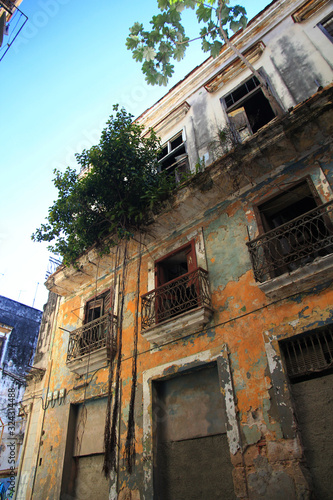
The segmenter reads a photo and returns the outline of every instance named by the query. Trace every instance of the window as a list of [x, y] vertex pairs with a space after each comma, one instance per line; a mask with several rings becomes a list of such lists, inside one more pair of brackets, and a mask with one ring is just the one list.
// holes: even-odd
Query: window
[[333, 41], [333, 14], [329, 14], [331, 15], [328, 17], [323, 21], [318, 24], [319, 27], [325, 35], [329, 38], [332, 43]]
[[260, 84], [257, 78], [253, 76], [221, 99], [222, 104], [226, 109], [230, 122], [231, 126], [235, 131], [240, 139], [243, 140], [247, 137], [256, 132], [262, 127], [271, 121], [275, 116], [270, 104], [260, 88]]
[[198, 299], [197, 286], [195, 286], [195, 278], [193, 274], [197, 268], [197, 264], [194, 245], [194, 241], [192, 243], [161, 259], [155, 263], [155, 286], [158, 291], [156, 314], [158, 322], [168, 319], [194, 307], [198, 306]]
[[177, 183], [182, 181], [185, 174], [189, 172], [188, 158], [186, 150], [186, 143], [184, 135], [184, 131], [181, 131], [166, 143], [162, 146], [162, 150], [159, 159], [160, 170], [165, 171], [170, 175], [174, 176]]
[[333, 328], [331, 324], [329, 326], [317, 329], [302, 335], [290, 338], [281, 342], [281, 349], [283, 353], [288, 376], [292, 380], [313, 374], [314, 375], [322, 371], [333, 367]]
[[111, 328], [115, 329], [116, 323], [116, 319], [111, 313], [111, 306], [112, 294], [110, 289], [95, 297], [86, 303], [84, 322], [83, 326], [75, 330], [70, 334], [67, 358], [67, 362], [105, 347], [108, 347], [109, 332], [111, 336]]
[[194, 241], [193, 241], [168, 254], [155, 262], [155, 289], [147, 293], [142, 296], [142, 308], [141, 319], [142, 329], [153, 327], [181, 315], [181, 314], [203, 308], [211, 309], [211, 303], [209, 291], [208, 274], [204, 269], [198, 267], [197, 264]]
[[316, 499], [333, 499], [333, 486], [331, 476], [333, 456], [332, 414], [333, 406], [333, 332], [332, 323], [325, 326], [279, 342], [285, 367], [289, 381], [288, 388], [292, 397], [296, 420], [295, 426], [300, 434], [306, 466], [311, 476], [312, 488], [316, 493]]
[[322, 204], [310, 179], [306, 179], [255, 207], [260, 236], [248, 243], [252, 263], [256, 280], [262, 282], [285, 273], [293, 271], [319, 257], [333, 253], [333, 229], [331, 219], [333, 208], [333, 202]]

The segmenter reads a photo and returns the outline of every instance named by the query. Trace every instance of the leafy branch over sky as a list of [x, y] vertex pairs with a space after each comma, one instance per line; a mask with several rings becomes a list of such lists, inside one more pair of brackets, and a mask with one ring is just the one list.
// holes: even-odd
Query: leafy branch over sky
[[134, 59], [142, 64], [142, 70], [149, 84], [166, 85], [175, 70], [171, 60], [180, 61], [184, 56], [191, 40], [186, 36], [184, 27], [181, 22], [182, 12], [186, 9], [194, 10], [199, 24], [203, 25], [200, 30], [198, 25], [198, 38], [201, 38], [202, 50], [209, 53], [213, 58], [218, 56], [225, 41], [224, 37], [228, 38], [228, 30], [235, 32], [247, 25], [246, 9], [239, 5], [229, 6], [227, 1], [208, 0], [204, 1], [188, 0], [158, 0], [158, 7], [161, 13], [153, 16], [150, 22], [152, 27], [151, 31], [146, 31], [141, 23], [137, 22], [130, 28], [130, 34], [127, 38], [126, 43], [127, 48], [132, 51]]
[[202, 50], [216, 59], [225, 43], [242, 61], [258, 80], [266, 97], [269, 101], [276, 114], [281, 114], [281, 108], [268, 86], [266, 81], [246, 58], [229, 39], [229, 32], [234, 33], [247, 25], [246, 9], [241, 5], [229, 6], [229, 0], [158, 0], [159, 14], [153, 16], [150, 22], [152, 30], [145, 30], [143, 24], [136, 22], [130, 29], [130, 33], [126, 40], [126, 47], [132, 51], [133, 58], [138, 62], [142, 63], [142, 70], [148, 84], [155, 85], [166, 85], [174, 72], [174, 66], [172, 62], [182, 60], [191, 41], [186, 35], [182, 20], [182, 13], [186, 8], [195, 11], [198, 23], [198, 38], [201, 39]]

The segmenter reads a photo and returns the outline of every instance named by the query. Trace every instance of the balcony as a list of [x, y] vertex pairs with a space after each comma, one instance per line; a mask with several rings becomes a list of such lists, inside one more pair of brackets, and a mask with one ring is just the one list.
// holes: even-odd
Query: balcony
[[208, 322], [212, 314], [212, 309], [209, 288], [208, 273], [200, 267], [195, 270], [185, 274], [169, 282], [142, 296], [141, 318], [142, 334], [148, 341], [156, 345], [160, 345], [172, 339], [184, 337], [194, 331], [199, 331], [203, 325]]
[[89, 371], [93, 371], [107, 365], [111, 357], [111, 338], [114, 338], [113, 352], [116, 348], [116, 339], [117, 317], [106, 314], [96, 319], [71, 332], [69, 338], [67, 357], [67, 365], [70, 370], [81, 375]]
[[[255, 280], [260, 283], [260, 287], [268, 295], [275, 298], [281, 298], [281, 294], [277, 292], [280, 287], [284, 288], [286, 292], [300, 291], [323, 282], [323, 278], [330, 278], [333, 267], [333, 202], [331, 201], [315, 208], [270, 231], [247, 243], [253, 268]], [[304, 281], [304, 286], [300, 284]]]

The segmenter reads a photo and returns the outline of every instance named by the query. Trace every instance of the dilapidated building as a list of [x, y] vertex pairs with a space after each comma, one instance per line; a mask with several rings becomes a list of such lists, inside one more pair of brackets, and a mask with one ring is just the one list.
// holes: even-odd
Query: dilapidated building
[[[61, 267], [48, 279], [47, 286], [54, 294], [54, 307], [41, 341], [46, 372], [38, 386], [40, 398], [29, 409], [34, 431], [28, 436], [17, 499], [156, 499], [277, 499], [332, 498], [332, 390], [333, 334], [332, 311], [333, 248], [332, 65], [332, 2], [321, 0], [275, 0], [232, 39], [266, 80], [282, 111], [277, 117], [256, 79], [225, 46], [218, 58], [206, 60], [137, 119], [139, 123], [156, 131], [164, 143], [159, 166], [179, 181], [178, 192], [150, 222], [146, 232], [102, 257], [93, 249], [81, 257], [76, 268]], [[116, 444], [116, 467], [106, 479], [102, 470], [111, 430]], [[128, 463], [128, 442], [135, 436], [135, 459], [131, 469]]]
[[15, 491], [15, 483], [25, 430], [25, 418], [22, 404], [27, 380], [31, 371], [31, 367], [34, 357], [42, 315], [41, 311], [0, 295], [0, 439], [0, 494], [6, 494], [6, 498], [12, 498]]

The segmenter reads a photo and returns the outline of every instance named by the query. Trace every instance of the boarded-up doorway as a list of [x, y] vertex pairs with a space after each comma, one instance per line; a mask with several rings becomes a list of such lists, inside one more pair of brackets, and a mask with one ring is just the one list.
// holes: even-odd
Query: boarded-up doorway
[[325, 327], [310, 332], [304, 335], [292, 338], [281, 344], [285, 359], [285, 363], [291, 384], [291, 391], [295, 407], [298, 426], [301, 436], [306, 462], [312, 476], [313, 498], [319, 500], [333, 500], [333, 472], [332, 468], [333, 456], [333, 376], [332, 368], [333, 364], [333, 327]]
[[175, 377], [153, 382], [153, 414], [154, 436], [154, 500], [174, 500], [223, 499], [227, 500], [235, 499], [232, 477], [232, 468], [226, 432], [226, 414], [219, 384], [217, 365], [214, 363], [194, 371], [183, 373]]
[[75, 500], [89, 500], [93, 498], [100, 500], [108, 500], [109, 496], [109, 480], [105, 478], [103, 471], [104, 456], [103, 449], [104, 426], [105, 422], [106, 406], [106, 399], [104, 398], [82, 404], [77, 406], [77, 410], [74, 451], [74, 456], [76, 472], [75, 485]]

